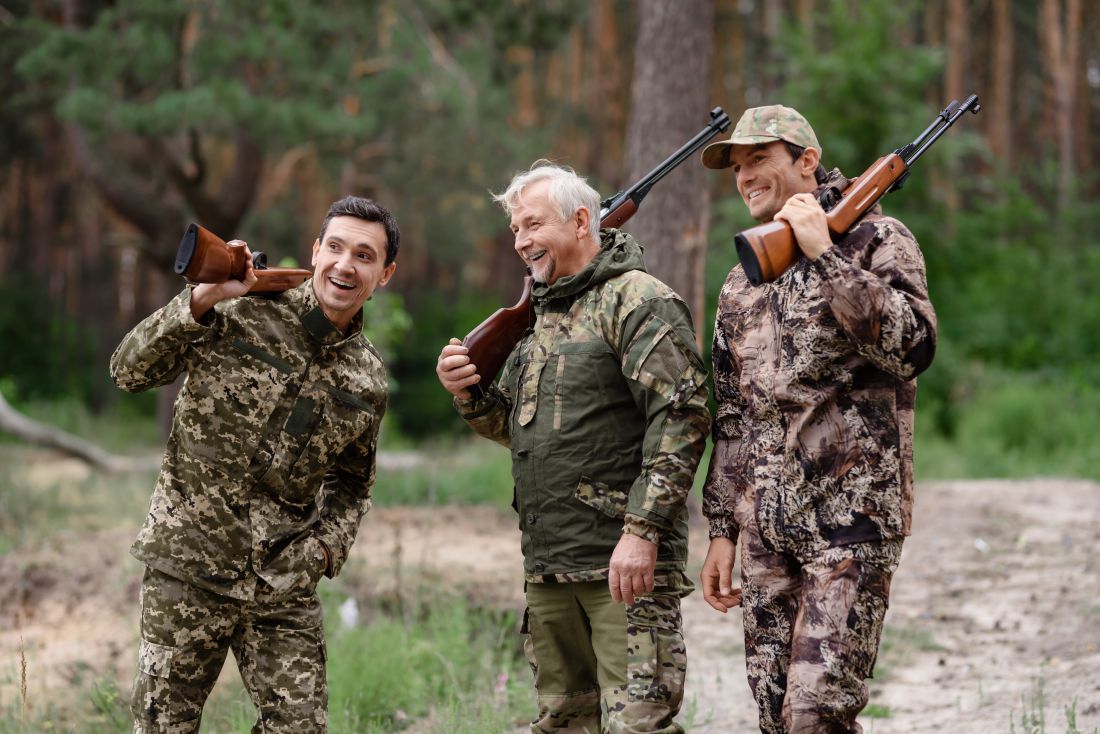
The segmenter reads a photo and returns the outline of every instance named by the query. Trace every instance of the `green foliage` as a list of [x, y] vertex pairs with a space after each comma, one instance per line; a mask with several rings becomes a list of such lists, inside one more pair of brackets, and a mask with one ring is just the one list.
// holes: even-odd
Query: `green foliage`
[[846, 171], [861, 171], [886, 152], [914, 138], [931, 120], [935, 112], [919, 101], [943, 64], [941, 50], [897, 43], [897, 30], [920, 22], [921, 9], [917, 4], [885, 0], [851, 3], [844, 0], [827, 0], [825, 11], [816, 15], [819, 25], [811, 33], [802, 25], [790, 25], [782, 37], [784, 84], [782, 102], [801, 111], [812, 124], [823, 148], [825, 166], [837, 166]]
[[411, 328], [406, 339], [398, 346], [396, 359], [387, 365], [400, 388], [392, 403], [401, 405], [396, 415], [398, 429], [412, 437], [420, 438], [430, 435], [462, 435], [469, 432], [453, 407], [451, 397], [438, 382], [434, 369], [440, 351], [451, 337], [461, 338], [489, 314], [501, 307], [502, 303], [485, 297], [468, 297], [457, 302], [451, 301], [447, 294], [436, 291], [421, 293], [409, 306], [413, 315]]
[[484, 439], [476, 438], [462, 441], [452, 448], [445, 449], [438, 445], [428, 447], [420, 445], [424, 455], [432, 458], [406, 469], [380, 469], [374, 495], [376, 505], [400, 505], [489, 504], [506, 509], [512, 501], [511, 455], [508, 450]]
[[917, 415], [916, 461], [918, 478], [1063, 476], [1078, 476], [1100, 480], [1096, 436], [1100, 434], [1100, 388], [1094, 380], [1083, 381], [1055, 373], [1041, 374], [986, 370], [976, 365], [953, 387], [955, 404], [950, 407], [951, 436], [936, 431], [935, 421], [945, 410], [932, 394], [920, 404]]
[[91, 394], [96, 376], [89, 371], [72, 369], [73, 365], [90, 363], [93, 352], [89, 337], [72, 319], [66, 319], [45, 296], [45, 284], [25, 275], [19, 278], [10, 276], [0, 277], [0, 289], [4, 294], [4, 308], [0, 309], [0, 343], [6, 346], [0, 350], [0, 389], [10, 401], [27, 398], [54, 399], [65, 397], [86, 400]]

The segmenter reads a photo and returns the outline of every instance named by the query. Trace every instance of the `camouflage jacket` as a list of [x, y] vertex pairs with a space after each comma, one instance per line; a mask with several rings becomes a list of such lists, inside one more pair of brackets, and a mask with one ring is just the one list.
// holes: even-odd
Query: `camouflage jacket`
[[498, 382], [479, 401], [455, 401], [459, 411], [477, 433], [511, 448], [515, 491], [527, 580], [579, 581], [606, 578], [610, 556], [625, 530], [658, 543], [658, 568], [681, 568], [686, 559], [686, 501], [711, 422], [706, 405], [706, 371], [697, 351], [689, 309], [673, 291], [644, 271], [641, 249], [627, 234], [608, 229], [601, 233], [601, 250], [585, 269], [550, 286], [537, 283], [532, 294], [537, 323], [511, 354]]
[[[345, 337], [324, 317], [309, 282], [274, 298], [239, 298], [219, 303], [199, 324], [190, 316], [190, 288], [136, 326], [123, 340], [111, 358], [111, 377], [119, 387], [132, 392], [167, 384], [184, 372], [187, 376], [176, 402], [174, 419], [148, 516], [130, 552], [149, 566], [208, 590], [245, 601], [254, 598], [259, 578], [279, 592], [311, 587], [323, 572], [333, 577], [347, 558], [362, 516], [370, 508], [378, 430], [387, 399], [387, 381], [382, 361], [361, 332], [362, 315], [356, 317]], [[329, 552], [331, 562], [326, 570], [322, 543]]]
[[751, 287], [739, 265], [732, 269], [720, 293], [713, 346], [714, 383], [717, 405], [713, 453], [704, 490], [704, 511], [710, 522], [710, 536], [738, 538], [732, 510], [738, 494], [751, 492], [762, 537], [775, 549], [821, 547], [909, 535], [913, 488], [913, 415], [917, 375], [931, 364], [936, 341], [936, 317], [928, 297], [923, 257], [913, 235], [899, 222], [873, 212], [815, 261], [803, 258], [773, 283]]

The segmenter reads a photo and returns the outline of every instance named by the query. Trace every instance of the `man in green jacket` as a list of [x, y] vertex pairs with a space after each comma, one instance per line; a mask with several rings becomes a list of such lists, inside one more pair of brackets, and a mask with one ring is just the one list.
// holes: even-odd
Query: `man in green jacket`
[[599, 195], [574, 171], [542, 161], [514, 178], [504, 194], [494, 197], [509, 215], [517, 252], [532, 271], [535, 325], [510, 356], [499, 380], [475, 400], [468, 388], [482, 380], [457, 338], [444, 347], [436, 367], [439, 380], [454, 396], [456, 408], [476, 433], [511, 448], [526, 581], [525, 645], [535, 676], [540, 711], [532, 732], [683, 732], [672, 720], [681, 705], [686, 661], [679, 600], [693, 589], [683, 571], [687, 555], [687, 516], [685, 504], [711, 422], [706, 405], [706, 371], [698, 353], [689, 309], [671, 289], [645, 272], [641, 248], [625, 232], [598, 229]]
[[362, 306], [376, 287], [384, 285], [395, 272], [400, 233], [392, 214], [372, 200], [350, 196], [331, 205], [313, 249], [314, 278], [273, 298], [241, 298], [257, 280], [250, 263], [245, 280], [189, 287], [139, 324], [123, 340], [111, 359], [111, 377], [120, 388], [135, 392], [165, 384], [186, 373], [148, 516], [130, 552], [147, 566], [142, 589], [139, 667], [131, 698], [135, 734], [198, 732], [202, 708], [231, 648], [259, 716], [253, 732], [300, 734], [326, 731], [327, 697], [322, 609], [314, 588], [321, 575], [335, 576], [346, 561], [362, 517], [370, 507], [378, 431], [387, 400], [387, 379], [381, 359], [362, 333]]

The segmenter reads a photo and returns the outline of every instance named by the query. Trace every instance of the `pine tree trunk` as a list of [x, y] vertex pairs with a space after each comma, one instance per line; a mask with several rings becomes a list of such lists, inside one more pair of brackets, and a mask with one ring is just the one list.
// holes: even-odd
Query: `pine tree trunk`
[[[632, 88], [632, 111], [627, 133], [627, 160], [631, 183], [644, 175], [694, 135], [707, 122], [710, 105], [713, 0], [642, 0]], [[704, 267], [709, 211], [709, 183], [706, 171], [695, 156], [668, 175], [653, 189], [627, 228], [645, 248], [647, 269], [674, 289], [687, 301], [698, 328], [703, 309]]]
[[1006, 171], [1010, 169], [1013, 113], [1014, 45], [1014, 27], [1011, 0], [993, 0], [993, 58], [991, 88], [988, 110], [988, 134], [990, 146], [996, 156], [999, 170]]

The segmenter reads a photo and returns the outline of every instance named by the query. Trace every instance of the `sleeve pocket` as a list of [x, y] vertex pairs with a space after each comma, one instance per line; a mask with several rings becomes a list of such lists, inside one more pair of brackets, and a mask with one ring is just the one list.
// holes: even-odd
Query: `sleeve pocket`
[[604, 483], [596, 481], [582, 475], [574, 494], [579, 501], [613, 518], [621, 519], [625, 517], [628, 501], [628, 492], [616, 490]]

